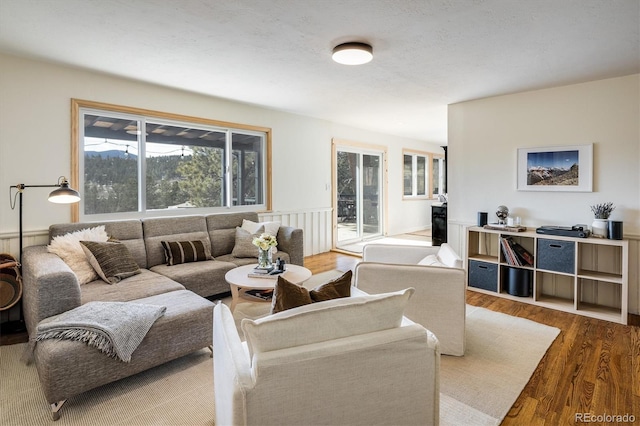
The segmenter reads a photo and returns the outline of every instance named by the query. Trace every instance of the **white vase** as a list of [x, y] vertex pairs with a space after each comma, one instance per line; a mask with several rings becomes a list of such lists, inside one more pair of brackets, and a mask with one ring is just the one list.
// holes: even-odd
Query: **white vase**
[[595, 218], [592, 224], [592, 235], [596, 237], [607, 238], [608, 230], [608, 219], [599, 219]]

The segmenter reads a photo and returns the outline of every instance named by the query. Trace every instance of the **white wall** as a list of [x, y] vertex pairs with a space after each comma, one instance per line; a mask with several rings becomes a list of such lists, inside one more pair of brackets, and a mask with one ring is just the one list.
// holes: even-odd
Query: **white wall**
[[[449, 206], [450, 230], [460, 237], [454, 244], [464, 253], [464, 225], [475, 224], [477, 211], [488, 211], [490, 221], [496, 221], [494, 213], [498, 205], [507, 205], [515, 216], [520, 216], [525, 226], [590, 224], [594, 221], [589, 205], [609, 201], [617, 206], [610, 219], [623, 221], [625, 237], [632, 239], [630, 247], [630, 312], [640, 313], [639, 267], [638, 242], [640, 229], [640, 74], [624, 77], [465, 102], [449, 106]], [[516, 190], [516, 154], [517, 148], [592, 144], [594, 148], [593, 174], [594, 178], [593, 193], [554, 192], [525, 192]]]
[[[625, 233], [640, 234], [640, 127], [639, 75], [625, 77], [472, 101], [449, 106], [449, 191], [450, 195], [449, 216], [454, 221], [475, 222], [478, 210], [490, 212], [490, 220], [496, 220], [494, 213], [498, 205], [506, 205], [528, 225], [571, 225], [579, 223], [591, 224], [594, 218], [588, 206], [611, 200], [616, 206], [611, 219], [623, 221]], [[591, 193], [551, 192], [528, 192], [516, 190], [516, 153], [518, 148], [590, 144], [594, 143], [594, 160], [593, 165], [594, 187]]]
[[[7, 239], [15, 239], [18, 229], [18, 212], [10, 209], [6, 193], [12, 184], [54, 184], [60, 175], [70, 176], [70, 99], [74, 98], [273, 128], [273, 208], [274, 212], [324, 211], [331, 206], [331, 167], [331, 138], [337, 138], [389, 146], [389, 233], [394, 234], [422, 229], [430, 225], [430, 201], [402, 202], [402, 148], [409, 148], [441, 153], [439, 145], [370, 132], [326, 121], [172, 89], [73, 68], [7, 55], [0, 55], [0, 187], [6, 192], [0, 204], [0, 246], [16, 254], [16, 242], [6, 243]], [[27, 235], [40, 234], [52, 223], [68, 222], [71, 218], [69, 206], [49, 204], [46, 199], [49, 189], [26, 189], [24, 196], [24, 228]]]

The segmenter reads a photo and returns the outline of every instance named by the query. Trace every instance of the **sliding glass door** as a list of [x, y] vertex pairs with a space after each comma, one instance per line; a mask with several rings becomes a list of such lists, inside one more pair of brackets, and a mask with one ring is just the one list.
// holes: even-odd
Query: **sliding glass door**
[[383, 199], [382, 195], [383, 159], [383, 152], [372, 152], [354, 147], [338, 147], [336, 151], [336, 180], [335, 184], [336, 190], [337, 233], [336, 246], [338, 247], [381, 236], [383, 232], [382, 225]]

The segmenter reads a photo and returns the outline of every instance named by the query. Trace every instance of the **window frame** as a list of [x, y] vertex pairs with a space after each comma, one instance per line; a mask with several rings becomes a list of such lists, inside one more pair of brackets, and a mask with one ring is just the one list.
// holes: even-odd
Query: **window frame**
[[[246, 132], [250, 134], [264, 134], [263, 191], [264, 202], [260, 204], [235, 206], [231, 204], [219, 207], [207, 207], [184, 210], [167, 209], [149, 210], [140, 205], [137, 211], [87, 215], [80, 211], [82, 203], [72, 204], [71, 218], [73, 222], [84, 221], [96, 221], [114, 219], [114, 215], [120, 219], [170, 215], [202, 214], [225, 211], [256, 211], [263, 212], [272, 210], [272, 156], [271, 152], [272, 138], [272, 132], [271, 128], [229, 122], [197, 117], [117, 105], [99, 102], [75, 99], [71, 99], [71, 162], [70, 185], [75, 188], [81, 188], [81, 177], [84, 173], [83, 142], [80, 137], [84, 132], [80, 121], [86, 110], [94, 111], [98, 113], [144, 117], [147, 121], [160, 120], [186, 125], [214, 127], [227, 132], [229, 136], [228, 143], [229, 152], [227, 154], [228, 160], [232, 156], [233, 146], [231, 135], [235, 132]], [[232, 163], [229, 161], [229, 177], [225, 183], [225, 194], [227, 201], [233, 192], [233, 176]], [[139, 181], [139, 188], [144, 194], [146, 190]], [[140, 204], [144, 195], [140, 194], [139, 199]]]
[[[433, 199], [433, 183], [431, 178], [432, 172], [432, 167], [433, 153], [413, 150], [403, 149], [402, 154], [402, 200], [426, 200]], [[405, 157], [409, 155], [412, 159], [411, 181], [412, 195], [405, 195]], [[425, 159], [425, 194], [418, 194], [418, 157]]]
[[430, 164], [430, 176], [433, 176], [433, 162], [438, 159], [439, 163], [439, 193], [435, 193], [434, 189], [435, 186], [432, 178], [431, 187], [432, 198], [436, 199], [440, 195], [446, 195], [444, 189], [446, 182], [446, 171], [445, 156], [440, 154], [432, 154], [432, 158]]

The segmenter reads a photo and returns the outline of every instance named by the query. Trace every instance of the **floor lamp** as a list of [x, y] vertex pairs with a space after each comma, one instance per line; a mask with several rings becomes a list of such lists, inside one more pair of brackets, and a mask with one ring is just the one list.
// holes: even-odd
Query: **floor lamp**
[[[38, 187], [43, 188], [57, 188], [50, 193], [48, 199], [50, 202], [62, 204], [68, 204], [77, 202], [81, 200], [79, 193], [75, 190], [69, 187], [69, 183], [66, 177], [60, 176], [58, 180], [57, 184], [49, 185], [31, 185], [19, 184], [10, 187], [10, 193], [11, 209], [14, 210], [16, 205], [16, 195], [19, 199], [18, 203], [19, 205], [19, 262], [22, 263], [23, 239], [23, 193], [26, 188], [34, 188]], [[17, 192], [12, 196], [14, 188]]]
[[[0, 284], [21, 286], [21, 281], [19, 277], [22, 268], [23, 236], [23, 193], [26, 188], [34, 188], [38, 187], [57, 188], [49, 194], [49, 201], [56, 203], [66, 204], [80, 201], [80, 196], [78, 192], [69, 187], [69, 183], [65, 176], [61, 176], [56, 184], [48, 185], [34, 185], [18, 184], [10, 187], [10, 206], [13, 211], [16, 206], [16, 197], [20, 199], [18, 200], [19, 210], [19, 258], [17, 268], [18, 279], [11, 282], [5, 283], [0, 282]], [[19, 311], [20, 319], [17, 321], [9, 321], [1, 324], [2, 334], [9, 333], [17, 333], [25, 331], [22, 307], [20, 303]], [[17, 291], [13, 291], [16, 298], [10, 306], [14, 306], [19, 300], [22, 293], [21, 288]]]

